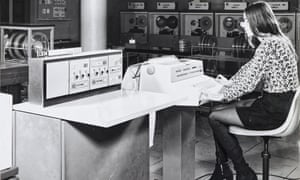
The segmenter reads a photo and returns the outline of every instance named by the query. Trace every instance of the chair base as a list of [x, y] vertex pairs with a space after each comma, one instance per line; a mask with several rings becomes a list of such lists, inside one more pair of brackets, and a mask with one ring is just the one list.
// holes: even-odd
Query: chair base
[[266, 136], [264, 136], [263, 138], [262, 136], [264, 143], [264, 149], [262, 153], [261, 154], [263, 161], [263, 172], [262, 177], [263, 175], [263, 180], [269, 180], [269, 160], [271, 157], [271, 155], [268, 150], [269, 141], [270, 137]]

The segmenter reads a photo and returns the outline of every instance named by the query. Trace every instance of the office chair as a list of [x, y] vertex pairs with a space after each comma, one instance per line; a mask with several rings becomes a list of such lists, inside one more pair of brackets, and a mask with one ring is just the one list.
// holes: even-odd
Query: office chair
[[282, 137], [287, 136], [293, 133], [297, 128], [299, 124], [300, 120], [300, 87], [298, 87], [293, 99], [287, 118], [285, 122], [279, 127], [275, 129], [269, 130], [250, 130], [235, 126], [230, 126], [229, 128], [229, 132], [233, 134], [247, 136], [260, 136], [263, 138], [264, 144], [264, 149], [261, 155], [262, 155], [263, 161], [263, 180], [268, 180], [269, 178], [269, 160], [271, 156], [268, 150], [269, 139], [273, 137]]

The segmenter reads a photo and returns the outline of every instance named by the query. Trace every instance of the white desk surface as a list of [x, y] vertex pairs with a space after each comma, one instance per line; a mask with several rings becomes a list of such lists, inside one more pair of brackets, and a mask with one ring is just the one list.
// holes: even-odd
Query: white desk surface
[[119, 90], [97, 95], [72, 101], [47, 107], [43, 107], [37, 104], [33, 104], [28, 102], [15, 105], [13, 107], [14, 111], [19, 111], [51, 117], [59, 119], [108, 128], [147, 114], [163, 109], [167, 108], [185, 100], [184, 96], [180, 97], [176, 97], [165, 94], [159, 93], [141, 91], [135, 92], [125, 93], [121, 90]]

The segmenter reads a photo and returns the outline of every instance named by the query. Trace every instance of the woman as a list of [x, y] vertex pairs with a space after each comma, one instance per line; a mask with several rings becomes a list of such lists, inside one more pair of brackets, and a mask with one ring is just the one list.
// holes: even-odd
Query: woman
[[216, 153], [217, 159], [215, 169], [210, 179], [213, 180], [233, 179], [233, 174], [228, 164], [228, 159], [232, 160], [237, 176], [237, 180], [257, 180], [256, 174], [248, 165], [243, 157], [242, 150], [235, 136], [228, 132], [228, 125], [235, 125], [250, 129], [273, 129], [278, 127], [283, 123], [287, 116], [294, 93], [299, 84], [297, 68], [297, 56], [293, 47], [290, 41], [282, 32], [271, 8], [267, 3], [261, 1], [252, 4], [245, 9], [243, 16], [244, 20], [241, 24], [247, 34], [249, 43], [253, 46], [252, 40], [256, 38], [259, 42], [254, 55], [251, 60], [240, 69], [221, 90], [220, 95], [224, 101], [231, 101], [254, 90], [259, 82], [263, 83], [263, 93], [262, 97], [246, 103], [241, 102], [234, 106], [228, 107], [224, 109], [212, 112], [209, 117], [209, 122], [213, 131], [216, 147]]

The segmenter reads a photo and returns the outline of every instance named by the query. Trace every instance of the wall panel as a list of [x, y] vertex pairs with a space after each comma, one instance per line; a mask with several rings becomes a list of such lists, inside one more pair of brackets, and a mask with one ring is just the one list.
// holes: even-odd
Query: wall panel
[[[146, 11], [155, 11], [156, 9], [156, 2], [176, 2], [177, 4], [177, 11], [185, 11], [189, 8], [188, 7], [187, 3], [191, 1], [189, 0], [109, 0], [108, 3], [108, 31], [107, 29], [108, 35], [108, 46], [110, 47], [113, 45], [119, 45], [120, 43], [120, 17], [119, 12], [122, 10], [126, 10], [127, 8], [127, 3], [130, 2], [145, 2], [146, 4]], [[211, 11], [215, 12], [218, 11], [222, 11], [224, 6], [224, 0], [201, 0], [204, 2], [210, 2], [211, 7]], [[287, 0], [285, 1], [289, 1], [291, 10], [296, 11], [300, 5], [300, 0], [294, 1], [296, 0]], [[245, 1], [250, 3], [258, 0], [225, 0], [231, 2], [236, 2], [238, 1], [243, 2]], [[269, 0], [272, 1], [281, 1], [279, 0]]]

